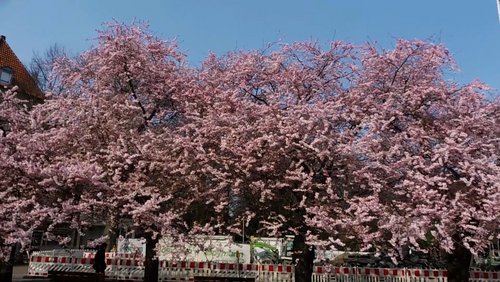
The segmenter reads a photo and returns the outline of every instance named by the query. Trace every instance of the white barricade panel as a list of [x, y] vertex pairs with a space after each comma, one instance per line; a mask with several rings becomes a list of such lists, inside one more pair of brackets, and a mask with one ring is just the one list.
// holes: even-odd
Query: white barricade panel
[[[45, 252], [41, 253], [36, 253], [31, 256], [28, 268], [28, 276], [37, 277], [48, 277], [48, 271], [85, 272], [91, 273], [95, 271], [92, 266], [94, 262], [93, 255], [82, 252], [80, 257], [54, 256], [54, 252]], [[126, 280], [142, 281], [144, 274], [143, 260], [134, 258], [124, 258], [115, 254], [106, 254], [106, 261], [107, 267], [105, 273], [107, 279], [114, 279], [118, 278]]]
[[312, 278], [313, 282], [323, 282], [340, 281], [345, 282], [349, 281], [370, 282], [447, 282], [447, 272], [444, 270], [433, 270], [411, 269], [390, 269], [345, 267], [315, 266]]
[[160, 261], [160, 281], [177, 281], [181, 279], [192, 279], [196, 276], [217, 277], [231, 277], [254, 278], [258, 281], [263, 281], [270, 282], [274, 281], [278, 282], [290, 282], [294, 281], [294, 270], [293, 266], [275, 265], [245, 264], [223, 263], [193, 262], [180, 262]]
[[[195, 276], [218, 277], [253, 277], [256, 281], [277, 282], [294, 282], [294, 267], [289, 265], [244, 264], [199, 262], [181, 262], [159, 261], [159, 281], [191, 281]], [[419, 269], [398, 269], [314, 266], [312, 282], [347, 282], [351, 281], [364, 282], [447, 282], [447, 270]], [[41, 252], [31, 255], [27, 275], [35, 277], [47, 277], [49, 271], [88, 272], [95, 272], [92, 267], [94, 260], [92, 255], [82, 253], [82, 257], [61, 256], [61, 252], [57, 253], [51, 252]], [[107, 254], [106, 259], [107, 266], [106, 271], [106, 277], [110, 279], [117, 279], [137, 281], [142, 281], [144, 274], [143, 258], [136, 258], [114, 254]], [[470, 282], [500, 282], [500, 272], [471, 271]]]
[[500, 282], [500, 272], [493, 271], [471, 271], [469, 281], [472, 282]]

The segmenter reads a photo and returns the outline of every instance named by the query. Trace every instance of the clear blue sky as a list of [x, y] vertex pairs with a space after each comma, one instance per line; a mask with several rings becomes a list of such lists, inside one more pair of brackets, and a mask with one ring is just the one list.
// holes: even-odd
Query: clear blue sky
[[286, 43], [312, 39], [324, 44], [336, 39], [359, 43], [375, 41], [384, 48], [391, 48], [395, 38], [432, 38], [448, 47], [461, 68], [461, 72], [452, 78], [464, 83], [477, 78], [500, 90], [500, 27], [495, 0], [421, 0], [417, 1], [401, 0], [245, 0], [154, 0], [133, 1], [128, 0], [0, 0], [0, 34], [6, 35], [8, 42], [24, 63], [29, 62], [34, 51], [42, 52], [56, 42], [73, 53], [87, 49], [96, 35], [95, 30], [99, 28], [102, 22], [109, 21], [113, 18], [129, 23], [134, 19], [149, 21], [152, 32], [165, 39], [177, 38], [181, 48], [188, 56], [191, 63], [196, 66], [210, 51], [220, 54], [230, 50], [262, 48], [266, 43], [279, 41]]

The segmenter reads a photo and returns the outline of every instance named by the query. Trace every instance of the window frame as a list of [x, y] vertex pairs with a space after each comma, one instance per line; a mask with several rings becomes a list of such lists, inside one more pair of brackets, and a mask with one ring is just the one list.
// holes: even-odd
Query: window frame
[[[13, 76], [14, 74], [12, 68], [8, 67], [0, 67], [0, 84], [8, 86], [12, 84]], [[9, 79], [8, 81], [3, 79], [4, 74], [11, 75], [8, 77]]]

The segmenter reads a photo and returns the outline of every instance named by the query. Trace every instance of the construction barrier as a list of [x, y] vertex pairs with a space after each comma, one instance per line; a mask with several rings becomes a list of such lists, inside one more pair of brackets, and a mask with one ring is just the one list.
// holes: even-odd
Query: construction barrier
[[412, 269], [405, 269], [369, 268], [347, 267], [339, 267], [317, 266], [314, 269], [312, 279], [313, 282], [331, 282], [335, 281], [342, 282], [352, 281], [367, 282], [377, 282], [381, 281], [388, 282], [429, 282], [427, 281], [443, 282], [447, 282], [447, 274], [446, 270], [434, 270]]
[[[231, 277], [254, 278], [258, 281], [275, 281], [290, 282], [294, 281], [294, 270], [293, 266], [277, 265], [253, 264], [219, 263], [201, 262], [178, 262], [160, 261], [159, 268], [159, 281], [193, 281], [195, 276], [214, 277]], [[80, 258], [76, 257], [65, 257], [51, 256], [51, 253], [35, 253], [30, 258], [30, 263], [28, 269], [28, 276], [35, 277], [48, 277], [48, 271], [87, 272], [94, 272], [92, 266], [94, 262], [94, 254], [87, 254]], [[128, 258], [119, 254], [110, 253], [106, 255], [106, 261], [107, 267], [105, 272], [106, 278], [111, 279], [134, 281], [142, 281], [144, 274], [143, 258]]]
[[[95, 272], [92, 266], [94, 262], [93, 255], [89, 256], [75, 257], [66, 256], [62, 257], [57, 256], [53, 256], [49, 253], [45, 252], [46, 253], [36, 253], [30, 256], [30, 260], [28, 270], [28, 276], [33, 277], [48, 277], [48, 271], [54, 271], [77, 272], [86, 272], [91, 273]], [[144, 274], [143, 259], [132, 259], [122, 255], [113, 253], [110, 253], [106, 255], [106, 263], [107, 267], [105, 271], [107, 279], [112, 279], [142, 281]]]
[[289, 282], [294, 281], [294, 270], [293, 266], [287, 265], [253, 264], [218, 263], [210, 262], [180, 262], [160, 261], [159, 280], [167, 282], [173, 281], [186, 280], [192, 281], [196, 277], [213, 277], [252, 278], [258, 281], [278, 281]]
[[[194, 281], [194, 277], [230, 277], [251, 278], [259, 282], [294, 282], [294, 267], [290, 265], [256, 264], [219, 263], [211, 262], [181, 262], [159, 261], [159, 281], [163, 282], [180, 281]], [[321, 266], [315, 266], [313, 270], [312, 282], [348, 282], [352, 281], [363, 282], [447, 282], [447, 270], [419, 269], [405, 269], [343, 267]], [[28, 275], [34, 277], [48, 277], [48, 271], [81, 272], [94, 272], [92, 266], [94, 262], [94, 253], [88, 251], [84, 252], [72, 252], [73, 256], [63, 256], [64, 252], [38, 252], [31, 255], [28, 270]], [[106, 253], [106, 278], [111, 279], [134, 281], [142, 281], [144, 276], [143, 258], [135, 257], [128, 254]], [[469, 282], [500, 282], [500, 272], [492, 272], [471, 270]]]
[[484, 281], [491, 282], [500, 282], [500, 272], [484, 271], [478, 271], [474, 270], [470, 272], [470, 277], [469, 281], [472, 282], [486, 282]]

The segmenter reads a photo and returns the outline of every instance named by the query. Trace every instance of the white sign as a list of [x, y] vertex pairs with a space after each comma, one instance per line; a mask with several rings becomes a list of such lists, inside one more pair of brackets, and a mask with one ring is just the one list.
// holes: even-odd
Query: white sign
[[250, 263], [250, 245], [246, 244], [238, 244], [231, 241], [230, 237], [222, 236], [197, 236], [185, 244], [168, 237], [160, 239], [158, 249], [158, 255], [161, 260], [188, 261], [211, 262], [242, 263]]
[[259, 260], [267, 256], [269, 260], [269, 255], [272, 255], [272, 253], [276, 253], [279, 259], [291, 259], [293, 245], [294, 235], [288, 235], [282, 238], [266, 237], [250, 237], [251, 244], [253, 248], [255, 259]]
[[140, 256], [144, 257], [146, 253], [146, 239], [133, 239], [125, 238], [120, 236], [117, 241], [117, 252], [120, 253], [124, 253], [137, 254], [135, 255]]

